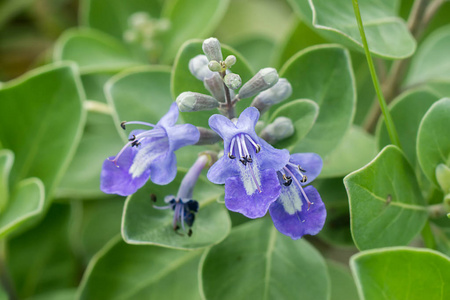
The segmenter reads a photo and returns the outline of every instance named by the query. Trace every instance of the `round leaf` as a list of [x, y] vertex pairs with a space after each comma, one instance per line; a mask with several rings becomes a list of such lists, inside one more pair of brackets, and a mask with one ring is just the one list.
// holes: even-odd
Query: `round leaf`
[[[417, 44], [409, 31], [405, 21], [397, 16], [397, 1], [389, 0], [365, 0], [359, 2], [366, 37], [372, 53], [390, 59], [396, 59], [405, 58], [413, 54]], [[362, 43], [351, 0], [341, 0], [327, 1], [323, 0], [289, 0], [296, 11], [298, 13], [318, 30], [320, 34], [330, 40], [348, 45], [363, 51]]]
[[443, 98], [432, 105], [423, 118], [420, 124], [417, 137], [417, 156], [421, 167], [428, 179], [429, 179], [438, 186], [435, 171], [437, 166], [442, 163], [450, 167], [450, 137], [448, 133], [450, 126], [450, 98]]
[[353, 119], [355, 109], [356, 99], [355, 83], [348, 51], [341, 47], [337, 46], [324, 45], [312, 47], [298, 53], [285, 64], [280, 72], [280, 77], [284, 77], [291, 83], [293, 91], [291, 96], [288, 100], [304, 98], [314, 100], [319, 106], [319, 115], [313, 127], [306, 136], [294, 149], [295, 152], [315, 152], [322, 156], [330, 152], [343, 137], [350, 126]]
[[80, 285], [79, 294], [79, 299], [124, 299], [199, 299], [197, 268], [202, 251], [182, 251], [152, 246], [138, 246], [125, 244], [120, 238], [115, 238], [108, 243], [91, 261]]
[[437, 252], [426, 249], [419, 249], [403, 247], [396, 247], [369, 251], [365, 251], [355, 255], [351, 258], [350, 265], [355, 278], [361, 299], [397, 299], [420, 300], [424, 299], [435, 300], [442, 300], [450, 298], [450, 288], [448, 284], [450, 280], [450, 262], [449, 258]]
[[206, 299], [231, 299], [235, 300], [252, 298], [257, 299], [329, 299], [329, 280], [325, 262], [319, 253], [303, 239], [295, 241], [279, 233], [268, 218], [264, 220], [252, 221], [234, 228], [232, 232], [225, 241], [211, 248], [204, 258], [201, 267], [201, 275], [203, 292]]
[[422, 229], [428, 217], [427, 210], [413, 170], [402, 152], [396, 147], [391, 145], [384, 148], [373, 161], [364, 167], [350, 174], [343, 179], [346, 187], [350, 203], [351, 225], [352, 235], [356, 246], [360, 249], [367, 249], [408, 244]]
[[350, 273], [350, 270], [345, 266], [333, 261], [328, 260], [327, 265], [331, 281], [331, 300], [359, 300], [355, 283]]
[[316, 120], [319, 113], [319, 106], [313, 101], [305, 99], [295, 100], [287, 103], [281, 106], [276, 110], [271, 115], [269, 123], [273, 122], [276, 118], [281, 117], [285, 117], [290, 118], [295, 128], [294, 135], [286, 139], [282, 140], [274, 145], [277, 148], [287, 148], [292, 150], [297, 144], [310, 130], [314, 124]]
[[125, 46], [115, 39], [101, 32], [90, 29], [72, 29], [65, 32], [60, 38], [55, 46], [54, 57], [54, 61], [68, 60], [76, 62], [79, 66], [82, 73], [90, 72], [102, 70], [109, 70], [118, 71], [127, 67], [138, 65], [140, 62], [134, 58], [129, 50]]

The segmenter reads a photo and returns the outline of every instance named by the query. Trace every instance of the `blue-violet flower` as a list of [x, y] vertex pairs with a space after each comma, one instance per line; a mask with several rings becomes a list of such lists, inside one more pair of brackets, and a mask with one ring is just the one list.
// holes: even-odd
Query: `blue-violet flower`
[[[202, 153], [183, 178], [177, 196], [170, 195], [165, 197], [164, 201], [169, 204], [166, 206], [153, 206], [157, 209], [171, 209], [174, 211], [173, 224], [173, 229], [177, 232], [180, 228], [179, 223], [184, 232], [186, 231], [185, 224], [191, 228], [195, 220], [195, 215], [198, 211], [199, 205], [197, 201], [192, 199], [193, 197], [193, 190], [200, 174], [202, 170], [210, 159], [208, 155]], [[192, 229], [189, 227], [188, 236], [192, 236]]]
[[175, 125], [178, 118], [179, 112], [176, 103], [173, 103], [170, 108], [167, 114], [163, 116], [156, 125], [140, 121], [122, 122], [121, 126], [125, 129], [125, 125], [134, 124], [143, 125], [153, 127], [151, 130], [136, 130], [132, 131], [129, 137], [129, 141], [115, 157], [110, 157], [104, 161], [101, 174], [101, 190], [106, 193], [115, 194], [124, 196], [132, 194], [142, 187], [149, 178], [155, 183], [162, 185], [170, 183], [175, 177], [177, 172], [175, 151], [180, 148], [189, 145], [195, 144], [199, 138], [199, 132], [197, 128], [190, 124]]
[[225, 184], [225, 205], [229, 210], [241, 213], [250, 218], [257, 218], [265, 215], [271, 203], [277, 199], [280, 193], [280, 186], [276, 171], [282, 169], [288, 162], [290, 153], [286, 150], [278, 150], [257, 136], [254, 129], [259, 117], [259, 112], [256, 108], [250, 107], [242, 112], [238, 119], [233, 122], [222, 115], [214, 115], [210, 117], [209, 122], [210, 127], [221, 136], [224, 141], [224, 154], [209, 170], [207, 176], [210, 181], [217, 184]]
[[319, 174], [322, 168], [322, 159], [318, 154], [312, 153], [297, 153], [291, 155], [288, 163], [277, 172], [281, 187], [281, 192], [279, 198], [270, 206], [269, 211], [274, 224], [278, 231], [294, 239], [300, 239], [304, 234], [315, 235], [323, 228], [326, 218], [326, 209], [317, 190], [311, 186], [303, 187], [315, 179]]

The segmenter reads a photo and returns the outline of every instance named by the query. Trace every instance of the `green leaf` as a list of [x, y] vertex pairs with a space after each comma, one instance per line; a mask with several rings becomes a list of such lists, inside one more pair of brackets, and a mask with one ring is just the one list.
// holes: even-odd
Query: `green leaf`
[[114, 38], [103, 33], [92, 29], [70, 29], [63, 34], [56, 43], [54, 53], [54, 61], [68, 60], [76, 62], [79, 66], [82, 73], [102, 71], [119, 71], [125, 68], [141, 64], [124, 45]]
[[450, 262], [449, 258], [437, 252], [431, 250], [402, 247], [396, 247], [362, 252], [353, 256], [350, 261], [350, 265], [355, 278], [361, 299], [398, 299], [419, 300], [423, 299], [436, 300], [442, 300], [450, 298], [450, 288], [448, 284], [450, 277]]
[[104, 86], [106, 83], [115, 73], [114, 71], [101, 71], [99, 72], [87, 73], [81, 76], [81, 78], [86, 95], [86, 99], [92, 100], [104, 103], [108, 102], [107, 101], [104, 92]]
[[120, 238], [115, 238], [102, 249], [91, 261], [80, 285], [79, 294], [79, 299], [154, 299], [199, 299], [197, 268], [202, 251], [182, 251], [152, 246], [138, 246], [125, 244]]
[[73, 227], [79, 228], [78, 232], [72, 236], [72, 243], [79, 248], [78, 252], [82, 254], [86, 265], [92, 257], [111, 239], [119, 234], [120, 234], [121, 220], [125, 199], [124, 197], [115, 196], [115, 197], [97, 201], [89, 201], [79, 202], [79, 201], [72, 203], [73, 209], [77, 204], [80, 206], [75, 209], [73, 214], [74, 223]]
[[16, 230], [26, 222], [42, 212], [45, 201], [45, 189], [42, 181], [34, 177], [32, 178], [24, 179], [17, 184], [13, 190], [7, 206], [0, 216], [0, 239], [14, 230]]
[[73, 64], [57, 64], [43, 67], [32, 71], [20, 78], [3, 85], [0, 91], [0, 128], [8, 128], [0, 131], [0, 140], [3, 147], [12, 150], [15, 154], [15, 163], [11, 171], [10, 179], [11, 185], [29, 177], [37, 177], [43, 181], [46, 193], [46, 200], [51, 197], [54, 189], [63, 175], [80, 139], [85, 120], [85, 113], [82, 107], [84, 95], [76, 68]]
[[[426, 112], [432, 104], [438, 100], [438, 96], [429, 90], [425, 89], [418, 90], [410, 91], [402, 94], [393, 101], [389, 108], [392, 117], [405, 155], [413, 167], [417, 170], [418, 164], [416, 156], [416, 144], [418, 128], [421, 121]], [[376, 134], [378, 147], [380, 149], [389, 144], [390, 144], [390, 140], [383, 117], [381, 117], [378, 122]]]
[[63, 289], [75, 287], [77, 283], [78, 271], [74, 254], [69, 244], [70, 212], [70, 206], [54, 203], [50, 208], [45, 218], [40, 224], [24, 234], [9, 240], [7, 246], [8, 259], [7, 264], [18, 295], [18, 299], [27, 299], [33, 295], [49, 292], [58, 289]]
[[109, 34], [121, 40], [124, 32], [128, 26], [128, 19], [134, 12], [145, 12], [149, 13], [151, 17], [159, 17], [161, 12], [161, 1], [135, 0], [130, 0], [126, 1], [118, 0], [111, 0], [107, 1], [101, 0], [81, 0], [80, 21], [81, 25], [97, 29]]
[[331, 282], [331, 295], [330, 300], [359, 300], [357, 291], [355, 283], [350, 273], [350, 270], [345, 266], [339, 263], [327, 259], [327, 265], [330, 278]]
[[161, 54], [161, 60], [167, 64], [172, 61], [180, 48], [186, 40], [194, 38], [205, 38], [209, 36], [220, 22], [227, 9], [229, 0], [192, 0], [188, 1], [180, 0], [174, 0], [166, 3], [161, 17], [170, 20], [170, 29], [162, 37], [162, 42], [164, 51]]
[[[191, 40], [183, 44], [176, 57], [173, 69], [171, 81], [171, 90], [173, 99], [176, 99], [179, 94], [186, 91], [197, 92], [205, 94], [209, 94], [202, 82], [192, 75], [189, 70], [189, 61], [197, 55], [204, 54], [202, 50], [202, 40]], [[237, 59], [236, 63], [232, 68], [232, 72], [240, 75], [243, 83], [249, 80], [254, 75], [250, 67], [246, 61], [241, 55], [231, 48], [225, 45], [221, 44], [222, 48], [222, 53], [224, 58], [230, 55], [235, 55]], [[210, 111], [180, 113], [185, 122], [204, 127], [209, 128], [208, 120], [211, 115], [217, 113], [217, 109]], [[238, 114], [250, 105], [249, 99], [245, 99], [237, 103], [237, 110]]]
[[436, 80], [427, 83], [426, 86], [427, 87], [437, 94], [441, 97], [450, 97], [450, 80]]
[[202, 177], [200, 177], [195, 185], [193, 199], [197, 200], [200, 206], [199, 211], [196, 215], [194, 224], [192, 228], [193, 233], [191, 237], [184, 235], [177, 234], [174, 230], [172, 225], [174, 213], [171, 209], [163, 210], [159, 210], [152, 207], [152, 203], [149, 197], [150, 194], [155, 194], [159, 200], [155, 205], [158, 206], [165, 206], [168, 204], [163, 201], [165, 196], [172, 195], [176, 195], [182, 179], [186, 173], [185, 171], [178, 171], [177, 177], [169, 184], [165, 186], [159, 186], [150, 182], [133, 195], [129, 196], [125, 205], [123, 218], [122, 233], [124, 239], [127, 243], [134, 244], [158, 245], [172, 248], [187, 249], [193, 249], [205, 247], [218, 243], [224, 239], [228, 234], [231, 227], [231, 223], [226, 209], [223, 204], [218, 203], [217, 200], [223, 198], [223, 187], [211, 183]]
[[321, 178], [338, 177], [344, 176], [353, 171], [362, 167], [375, 157], [376, 153], [375, 148], [375, 141], [374, 137], [366, 132], [361, 128], [353, 125], [342, 140], [332, 152], [323, 158], [323, 169], [320, 175]]
[[329, 298], [330, 284], [325, 262], [319, 253], [305, 240], [299, 240], [295, 241], [277, 232], [270, 219], [267, 218], [263, 220], [252, 221], [234, 228], [232, 232], [225, 241], [211, 248], [204, 257], [200, 266], [203, 292], [206, 299], [272, 299], [312, 299], [317, 300]]
[[78, 147], [75, 155], [61, 181], [56, 192], [58, 198], [80, 198], [87, 199], [107, 196], [100, 189], [100, 177], [103, 161], [109, 156], [123, 147], [123, 142], [117, 131], [111, 115], [90, 111], [88, 114], [83, 136]]
[[405, 80], [404, 84], [408, 86], [420, 84], [432, 80], [450, 80], [450, 63], [448, 59], [448, 52], [447, 50], [450, 46], [450, 26], [445, 26], [435, 31], [425, 39], [418, 49], [416, 54], [412, 57], [411, 65]]
[[11, 151], [3, 148], [0, 152], [0, 213], [3, 212], [8, 203], [9, 195], [9, 176], [14, 160], [14, 153]]
[[[416, 43], [413, 37], [409, 31], [405, 21], [397, 16], [397, 11], [398, 1], [386, 0], [360, 0], [359, 4], [365, 31], [371, 53], [389, 59], [397, 59], [409, 57], [413, 54], [416, 48]], [[347, 45], [359, 50], [363, 51], [361, 39], [353, 8], [351, 1], [343, 0], [328, 1], [322, 0], [290, 0], [290, 2], [296, 12], [310, 23], [323, 36], [329, 40]]]
[[442, 163], [450, 167], [450, 138], [448, 134], [448, 130], [450, 127], [450, 98], [443, 98], [433, 104], [424, 116], [420, 124], [417, 137], [417, 143], [416, 147], [417, 155], [420, 165], [427, 178], [437, 186], [439, 186], [436, 179], [436, 175], [435, 171], [437, 166]]
[[327, 215], [324, 227], [323, 228], [317, 236], [329, 244], [339, 247], [354, 247], [354, 245], [350, 229], [350, 220], [349, 205], [346, 191], [343, 183], [342, 178], [333, 178], [331, 179], [319, 179], [314, 181], [313, 185], [318, 191], [325, 205], [327, 211]]
[[305, 137], [310, 130], [314, 124], [316, 120], [319, 113], [319, 106], [313, 101], [306, 99], [301, 99], [297, 100], [291, 101], [281, 106], [271, 114], [270, 118], [269, 123], [273, 122], [276, 118], [281, 117], [286, 117], [290, 119], [293, 123], [295, 131], [293, 136], [290, 137], [279, 142], [274, 145], [277, 148], [287, 148], [291, 150], [295, 147], [300, 140]]
[[[342, 47], [329, 45], [311, 47], [298, 53], [285, 64], [280, 72], [280, 77], [284, 77], [292, 84], [293, 92], [288, 100], [304, 98], [314, 100], [319, 106], [319, 115], [313, 127], [303, 140], [294, 148], [294, 152], [315, 152], [322, 156], [328, 154], [344, 136], [352, 122], [354, 114], [356, 101], [355, 83], [348, 51]], [[274, 109], [281, 105], [276, 105]]]
[[233, 43], [233, 47], [240, 53], [247, 58], [249, 63], [253, 69], [257, 70], [271, 66], [270, 65], [268, 59], [270, 57], [272, 57], [274, 51], [275, 45], [275, 41], [269, 38], [261, 36], [255, 36], [251, 35], [242, 39], [237, 42]]
[[66, 289], [56, 290], [34, 296], [30, 298], [27, 299], [29, 300], [72, 300], [76, 299], [76, 297], [77, 289], [73, 288], [69, 288], [71, 289]]
[[275, 50], [274, 66], [280, 67], [290, 58], [300, 51], [311, 46], [328, 43], [327, 41], [319, 35], [312, 29], [299, 19], [295, 19], [292, 23], [289, 30], [282, 40], [277, 46]]
[[137, 120], [156, 124], [163, 115], [166, 114], [173, 102], [170, 92], [170, 70], [168, 67], [156, 66], [150, 66], [146, 67], [139, 67], [130, 69], [122, 72], [112, 77], [105, 85], [105, 92], [108, 102], [115, 111], [113, 115], [117, 130], [119, 131], [124, 139], [126, 138], [124, 131], [120, 126], [120, 122], [125, 120], [130, 121]]
[[422, 229], [427, 219], [428, 214], [425, 205], [425, 201], [420, 190], [413, 170], [404, 155], [397, 147], [391, 145], [384, 148], [373, 161], [364, 167], [350, 174], [343, 179], [349, 196], [352, 234], [356, 246], [361, 250], [388, 246], [407, 245]]

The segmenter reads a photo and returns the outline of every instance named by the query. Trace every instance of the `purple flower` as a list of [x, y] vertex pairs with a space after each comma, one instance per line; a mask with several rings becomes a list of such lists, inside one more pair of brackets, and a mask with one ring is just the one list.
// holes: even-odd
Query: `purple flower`
[[289, 151], [276, 149], [257, 136], [254, 129], [259, 117], [259, 112], [256, 108], [250, 107], [242, 112], [237, 121], [233, 122], [221, 115], [214, 115], [209, 118], [209, 126], [224, 139], [224, 154], [209, 170], [207, 176], [210, 181], [217, 184], [225, 184], [225, 205], [229, 210], [241, 213], [250, 218], [257, 218], [265, 215], [271, 203], [277, 199], [280, 193], [280, 187], [276, 170], [281, 170], [289, 161]]
[[[210, 159], [208, 155], [202, 154], [198, 158], [186, 174], [181, 183], [178, 193], [176, 197], [172, 195], [166, 196], [164, 201], [169, 204], [166, 206], [153, 206], [157, 209], [171, 209], [174, 211], [173, 224], [172, 222], [173, 229], [177, 232], [180, 228], [179, 224], [181, 224], [181, 229], [185, 232], [185, 224], [190, 227], [192, 227], [195, 220], [195, 215], [198, 211], [199, 205], [197, 201], [192, 199], [193, 195], [193, 190], [200, 174], [202, 170]], [[192, 236], [192, 229], [189, 228], [187, 235]]]
[[288, 163], [277, 172], [279, 180], [281, 184], [281, 192], [279, 198], [270, 206], [269, 211], [274, 224], [278, 231], [294, 239], [300, 239], [304, 234], [315, 235], [323, 228], [326, 218], [326, 210], [318, 192], [314, 187], [310, 186], [303, 188], [303, 186], [308, 184], [318, 176], [322, 168], [322, 160], [318, 154], [312, 153], [296, 153], [291, 156]]
[[106, 193], [115, 194], [124, 196], [132, 194], [142, 187], [149, 178], [155, 183], [162, 185], [170, 183], [176, 177], [176, 158], [174, 151], [185, 146], [195, 144], [199, 138], [199, 133], [197, 128], [191, 124], [175, 125], [179, 114], [176, 103], [173, 103], [170, 108], [167, 114], [163, 116], [156, 125], [139, 121], [125, 122], [121, 124], [124, 129], [125, 125], [134, 124], [143, 125], [153, 127], [151, 130], [135, 130], [130, 133], [129, 141], [115, 157], [110, 157], [104, 161], [101, 174], [101, 190]]

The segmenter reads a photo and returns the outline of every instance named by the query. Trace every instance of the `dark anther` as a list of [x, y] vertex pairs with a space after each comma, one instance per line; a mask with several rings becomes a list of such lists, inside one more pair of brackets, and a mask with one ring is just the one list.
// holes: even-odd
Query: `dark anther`
[[141, 143], [140, 144], [139, 140], [135, 140], [131, 143], [131, 147], [138, 147]]
[[178, 231], [180, 229], [179, 225], [175, 225], [174, 227], [174, 231]]
[[244, 157], [243, 156], [240, 160], [241, 164], [242, 163], [245, 167], [247, 163], [248, 162], [246, 158]]
[[301, 181], [303, 183], [305, 183], [307, 180], [307, 176], [305, 175], [303, 175]]
[[283, 179], [286, 181], [283, 183], [285, 186], [290, 186], [292, 182], [292, 178], [288, 176], [283, 175]]
[[259, 153], [261, 149], [261, 147], [258, 143], [256, 146], [256, 153]]
[[127, 121], [122, 121], [120, 125], [122, 129], [124, 129], [125, 131], [126, 127], [125, 124], [126, 122]]
[[136, 140], [136, 136], [135, 135], [131, 135], [133, 136], [127, 140], [132, 141]]
[[248, 163], [252, 163], [252, 159], [250, 155], [246, 157], [246, 159]]
[[306, 172], [306, 170], [305, 170], [299, 165], [298, 164], [298, 168], [300, 172]]
[[188, 234], [186, 234], [190, 237], [191, 237], [193, 232], [192, 229], [189, 229]]
[[150, 194], [150, 198], [152, 202], [156, 202], [157, 200], [157, 198], [155, 194]]
[[230, 159], [235, 159], [236, 157], [235, 156], [231, 154], [231, 151], [230, 153], [229, 151], [228, 156]]

